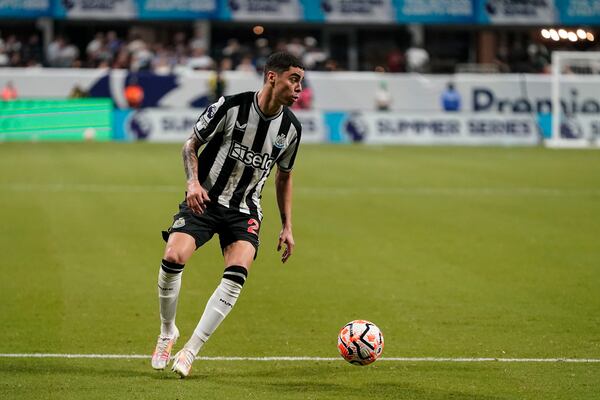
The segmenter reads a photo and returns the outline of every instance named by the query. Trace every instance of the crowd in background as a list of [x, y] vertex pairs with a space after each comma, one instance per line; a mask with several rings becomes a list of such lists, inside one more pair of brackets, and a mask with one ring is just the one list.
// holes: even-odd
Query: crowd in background
[[45, 58], [43, 46], [40, 39], [40, 35], [36, 33], [25, 37], [20, 37], [14, 34], [2, 35], [0, 32], [0, 67], [31, 67], [42, 66]]
[[[59, 34], [44, 49], [38, 33], [22, 36], [0, 31], [0, 67], [106, 68], [120, 68], [135, 71], [151, 71], [157, 74], [169, 74], [189, 70], [216, 70], [261, 71], [267, 56], [274, 51], [285, 50], [299, 57], [309, 70], [333, 71], [347, 69], [345, 61], [336, 59], [326, 52], [313, 36], [295, 37], [273, 41], [263, 37], [244, 41], [232, 38], [222, 45], [211, 48], [202, 37], [177, 31], [166, 41], [147, 41], [135, 33], [129, 34], [127, 38], [121, 37], [113, 30], [98, 32], [83, 45], [76, 46], [67, 36]], [[430, 66], [430, 55], [425, 48], [418, 46], [389, 46], [376, 58], [368, 59], [361, 63], [359, 69], [391, 72], [441, 72]], [[522, 43], [518, 41], [511, 46], [498, 46], [494, 68], [499, 72], [517, 72], [540, 73], [547, 72], [550, 60], [550, 52], [540, 43]]]
[[309, 70], [338, 70], [338, 63], [329, 57], [317, 44], [317, 40], [313, 37], [297, 38], [269, 43], [267, 38], [258, 38], [252, 43], [241, 43], [236, 39], [230, 39], [223, 48], [209, 49], [202, 38], [197, 36], [188, 37], [182, 32], [175, 33], [169, 42], [147, 42], [139, 35], [133, 34], [127, 39], [119, 37], [115, 31], [99, 32], [81, 49], [71, 42], [68, 37], [58, 34], [44, 50], [42, 46], [39, 34], [32, 34], [26, 39], [13, 34], [0, 35], [0, 67], [43, 67], [66, 68], [120, 68], [135, 71], [151, 71], [157, 74], [168, 74], [186, 70], [215, 70], [260, 71], [268, 55], [274, 51], [285, 50], [299, 57]]

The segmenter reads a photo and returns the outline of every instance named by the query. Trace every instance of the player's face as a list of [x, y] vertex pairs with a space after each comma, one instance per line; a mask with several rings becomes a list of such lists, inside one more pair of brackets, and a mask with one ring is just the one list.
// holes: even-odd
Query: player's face
[[297, 67], [290, 67], [288, 70], [280, 74], [276, 74], [274, 89], [274, 94], [278, 101], [283, 105], [290, 106], [297, 101], [302, 90], [302, 81], [304, 77], [304, 70]]

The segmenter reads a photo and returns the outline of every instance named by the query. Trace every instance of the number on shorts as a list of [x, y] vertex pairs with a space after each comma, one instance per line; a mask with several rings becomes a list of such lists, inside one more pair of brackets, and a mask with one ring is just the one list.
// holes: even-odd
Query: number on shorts
[[257, 235], [255, 236], [259, 236], [257, 232], [259, 228], [259, 223], [256, 219], [252, 218], [248, 220], [249, 227], [247, 229], [248, 232]]

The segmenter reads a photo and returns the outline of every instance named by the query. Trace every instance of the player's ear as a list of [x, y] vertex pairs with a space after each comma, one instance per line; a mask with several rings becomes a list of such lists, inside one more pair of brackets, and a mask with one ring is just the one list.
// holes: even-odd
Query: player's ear
[[273, 87], [275, 86], [276, 74], [274, 71], [269, 71], [267, 76], [267, 80], [271, 87]]

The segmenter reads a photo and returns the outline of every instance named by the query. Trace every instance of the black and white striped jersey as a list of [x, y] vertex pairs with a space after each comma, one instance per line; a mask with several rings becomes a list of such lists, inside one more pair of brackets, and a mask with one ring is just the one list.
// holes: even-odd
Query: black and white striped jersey
[[212, 201], [233, 209], [262, 218], [260, 203], [261, 192], [275, 162], [281, 170], [286, 172], [292, 170], [301, 138], [301, 125], [290, 109], [284, 106], [277, 115], [268, 117], [263, 114], [258, 105], [257, 92], [246, 92], [232, 96], [222, 97], [215, 103], [208, 107], [198, 120], [194, 128], [194, 133], [202, 143], [206, 145], [199, 155], [198, 175], [201, 185], [207, 190]]

